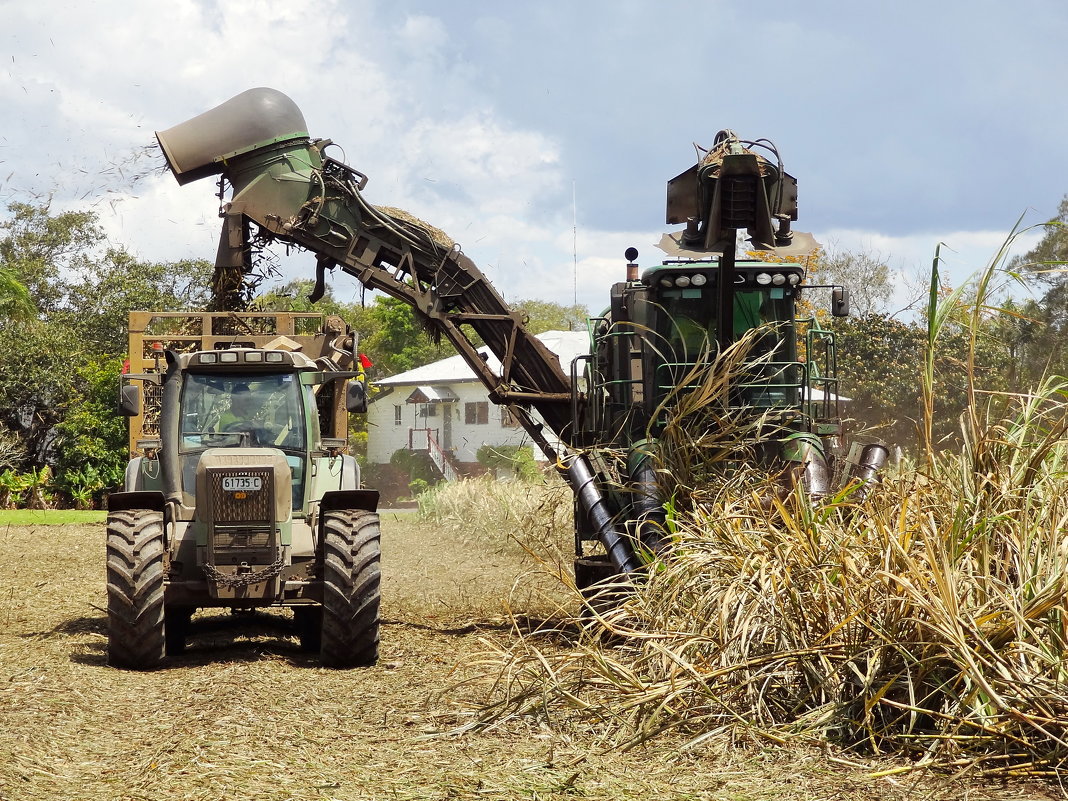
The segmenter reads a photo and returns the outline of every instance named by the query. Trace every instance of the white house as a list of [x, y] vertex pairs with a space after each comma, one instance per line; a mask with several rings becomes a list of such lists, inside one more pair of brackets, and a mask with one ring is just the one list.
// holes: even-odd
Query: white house
[[[367, 412], [368, 440], [367, 462], [371, 464], [387, 464], [396, 450], [428, 451], [448, 478], [451, 470], [477, 464], [476, 452], [482, 445], [519, 446], [532, 444], [524, 429], [509, 415], [507, 409], [488, 401], [488, 391], [460, 355], [456, 355], [373, 383], [378, 390], [373, 397]], [[589, 352], [589, 334], [584, 331], [549, 331], [537, 336], [559, 359], [564, 372], [568, 372], [575, 357]], [[499, 372], [501, 363], [484, 347], [479, 349], [492, 369]], [[535, 459], [545, 459], [539, 448], [534, 447]], [[555, 441], [547, 428], [550, 443]]]

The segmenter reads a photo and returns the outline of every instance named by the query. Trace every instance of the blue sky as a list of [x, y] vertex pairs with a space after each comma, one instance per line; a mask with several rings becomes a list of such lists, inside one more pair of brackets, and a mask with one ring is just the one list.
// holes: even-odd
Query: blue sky
[[[112, 240], [149, 259], [214, 258], [218, 224], [211, 180], [183, 187], [159, 171], [152, 135], [256, 85], [288, 93], [303, 110], [313, 136], [330, 137], [344, 148], [346, 161], [372, 178], [367, 190], [371, 202], [402, 207], [452, 234], [510, 300], [532, 297], [569, 303], [575, 295], [596, 313], [623, 272], [623, 250], [634, 244], [646, 265], [660, 258], [653, 245], [663, 231], [665, 182], [694, 163], [694, 141], [707, 146], [720, 128], [774, 141], [800, 189], [800, 230], [812, 231], [828, 248], [871, 251], [906, 277], [929, 264], [936, 243], [946, 242], [947, 271], [958, 279], [982, 267], [1020, 215], [1030, 224], [1049, 218], [1068, 189], [1064, 132], [1068, 130], [1068, 106], [1060, 102], [1068, 38], [1068, 5], [1050, 0], [865, 3], [810, 0], [806, 3], [541, 1], [536, 3], [327, 0], [309, 6], [274, 0], [147, 3], [40, 0], [34, 3], [0, 2], [0, 202], [50, 196], [55, 208], [96, 208]], [[312, 258], [284, 259], [287, 276], [311, 275]], [[358, 294], [352, 279], [334, 278], [334, 293], [346, 300]]]

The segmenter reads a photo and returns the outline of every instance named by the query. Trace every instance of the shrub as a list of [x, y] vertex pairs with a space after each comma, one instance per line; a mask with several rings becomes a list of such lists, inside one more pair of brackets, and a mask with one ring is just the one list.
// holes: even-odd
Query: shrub
[[399, 449], [392, 454], [390, 461], [391, 465], [407, 472], [410, 481], [421, 480], [428, 483], [433, 483], [440, 479], [440, 475], [429, 454], [425, 452], [413, 451], [406, 449]]
[[529, 480], [537, 478], [540, 472], [534, 457], [532, 446], [515, 446], [483, 445], [476, 452], [477, 461], [491, 471], [506, 470], [510, 471], [519, 478]]

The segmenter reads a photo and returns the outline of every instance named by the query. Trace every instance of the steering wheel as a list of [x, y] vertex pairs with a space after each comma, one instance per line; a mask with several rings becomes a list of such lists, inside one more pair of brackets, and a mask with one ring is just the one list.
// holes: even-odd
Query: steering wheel
[[226, 433], [235, 434], [239, 434], [242, 439], [241, 445], [245, 447], [274, 447], [270, 433], [266, 428], [246, 425], [248, 424], [237, 424], [227, 429]]

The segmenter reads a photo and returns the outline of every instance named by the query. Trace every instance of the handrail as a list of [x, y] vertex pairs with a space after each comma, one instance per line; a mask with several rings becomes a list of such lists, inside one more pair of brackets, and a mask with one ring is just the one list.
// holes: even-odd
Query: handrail
[[458, 480], [459, 475], [457, 470], [450, 460], [443, 448], [439, 444], [434, 434], [435, 429], [427, 428], [423, 429], [409, 429], [409, 448], [416, 451], [412, 435], [415, 431], [426, 433], [427, 451], [438, 470], [446, 481], [453, 482]]

